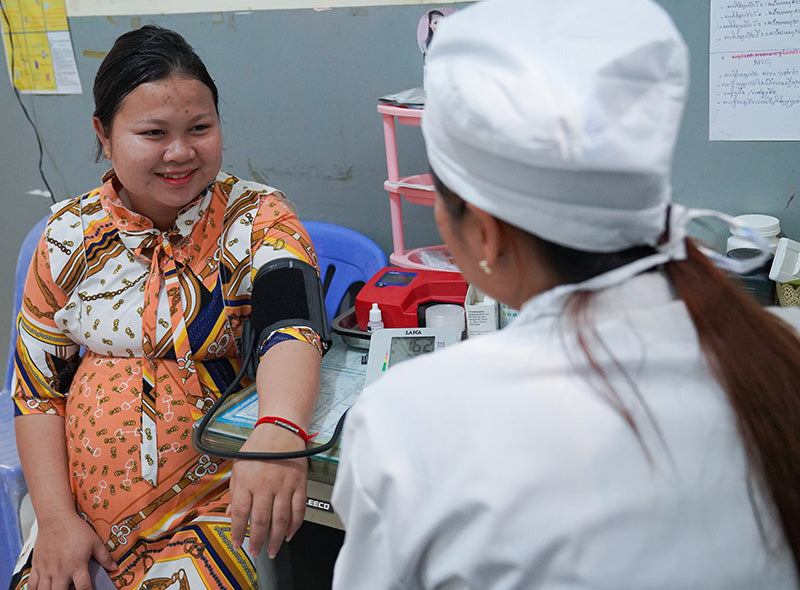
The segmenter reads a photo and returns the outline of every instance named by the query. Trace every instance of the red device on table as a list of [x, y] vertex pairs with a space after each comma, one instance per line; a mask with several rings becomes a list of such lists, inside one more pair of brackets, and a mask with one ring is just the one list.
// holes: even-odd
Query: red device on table
[[386, 328], [425, 327], [425, 309], [431, 305], [442, 303], [453, 303], [463, 306], [468, 286], [461, 273], [449, 271], [414, 269], [395, 267], [385, 267], [376, 273], [357, 294], [355, 301], [356, 321], [360, 330], [366, 331], [372, 304], [377, 303], [382, 313], [382, 320]]

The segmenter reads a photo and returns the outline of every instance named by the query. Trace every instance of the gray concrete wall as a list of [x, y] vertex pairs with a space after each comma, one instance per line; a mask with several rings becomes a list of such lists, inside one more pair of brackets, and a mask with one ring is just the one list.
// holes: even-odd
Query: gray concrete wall
[[[95, 188], [104, 169], [93, 162], [91, 83], [101, 58], [118, 35], [141, 24], [152, 23], [180, 30], [195, 47], [219, 86], [225, 139], [224, 166], [227, 171], [281, 188], [298, 206], [301, 218], [343, 224], [369, 235], [389, 253], [391, 246], [388, 199], [383, 187], [386, 171], [381, 120], [375, 108], [378, 96], [422, 84], [421, 57], [416, 44], [416, 25], [421, 15], [436, 4], [310, 10], [257, 11], [249, 14], [218, 13], [125, 17], [78, 17], [69, 21], [84, 94], [72, 96], [24, 95], [22, 99], [36, 125], [44, 147], [43, 171], [58, 200]], [[800, 148], [796, 142], [708, 142], [708, 2], [693, 0], [662, 0], [692, 49], [692, 86], [675, 163], [675, 200], [688, 205], [721, 209], [733, 214], [764, 212], [781, 218], [786, 235], [800, 239], [800, 211], [792, 199], [796, 191]], [[0, 260], [0, 336], [9, 333], [16, 252], [28, 228], [49, 211], [50, 199], [28, 193], [46, 188], [39, 174], [37, 140], [5, 75], [0, 75], [0, 177], [3, 181], [0, 196], [0, 248], [8, 254]], [[429, 207], [406, 206], [406, 243], [410, 248], [439, 242]], [[398, 127], [401, 175], [428, 170], [418, 128]], [[7, 337], [0, 338], [0, 358], [7, 358]]]

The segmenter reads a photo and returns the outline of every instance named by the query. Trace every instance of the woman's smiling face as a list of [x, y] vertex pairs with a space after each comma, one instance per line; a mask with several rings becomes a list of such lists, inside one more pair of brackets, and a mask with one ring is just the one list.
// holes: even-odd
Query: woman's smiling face
[[217, 176], [222, 164], [222, 139], [220, 125], [211, 90], [199, 80], [175, 73], [167, 78], [139, 85], [124, 98], [109, 128], [104, 128], [95, 118], [94, 126], [105, 152], [109, 154], [116, 174], [123, 188], [120, 192], [121, 199], [128, 208], [151, 219], [156, 227], [165, 231], [171, 227], [181, 209], [194, 200]]

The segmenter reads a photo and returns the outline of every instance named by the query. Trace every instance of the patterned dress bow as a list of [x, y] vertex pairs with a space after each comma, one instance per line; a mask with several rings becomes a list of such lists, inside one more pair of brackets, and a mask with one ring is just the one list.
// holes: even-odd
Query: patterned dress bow
[[182, 376], [185, 390], [199, 392], [201, 388], [196, 372], [184, 316], [179, 273], [185, 263], [180, 249], [173, 248], [171, 239], [180, 239], [180, 235], [174, 232], [153, 235], [143, 241], [136, 254], [141, 257], [152, 249], [150, 273], [145, 284], [145, 294], [142, 318], [143, 350], [144, 354], [142, 391], [141, 396], [142, 409], [141, 418], [141, 446], [140, 451], [142, 475], [153, 487], [157, 484], [158, 458], [158, 447], [156, 433], [157, 412], [155, 395], [158, 378], [156, 358], [163, 357], [169, 343], [167, 339], [157, 340], [157, 313], [162, 277], [164, 282], [171, 322], [171, 339], [177, 364]]

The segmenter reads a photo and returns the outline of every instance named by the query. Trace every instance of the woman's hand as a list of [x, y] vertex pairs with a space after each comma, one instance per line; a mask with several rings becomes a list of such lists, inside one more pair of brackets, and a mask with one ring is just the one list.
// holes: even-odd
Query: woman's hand
[[[250, 554], [258, 555], [266, 538], [269, 557], [275, 557], [284, 539], [289, 541], [302, 523], [305, 514], [306, 496], [307, 458], [267, 461], [242, 459], [234, 461], [230, 486], [230, 503], [227, 514], [231, 517], [232, 541], [238, 549], [243, 543], [248, 522], [250, 523]], [[242, 447], [242, 451], [261, 452], [285, 452], [305, 449], [304, 441], [293, 432], [272, 424], [263, 424], [256, 428]]]
[[32, 558], [32, 565], [27, 590], [66, 590], [72, 587], [76, 590], [92, 590], [93, 586], [88, 568], [89, 562], [92, 557], [108, 571], [116, 570], [117, 566], [101, 540], [89, 524], [74, 512], [58, 519], [51, 518], [45, 521], [37, 521], [38, 531]]

